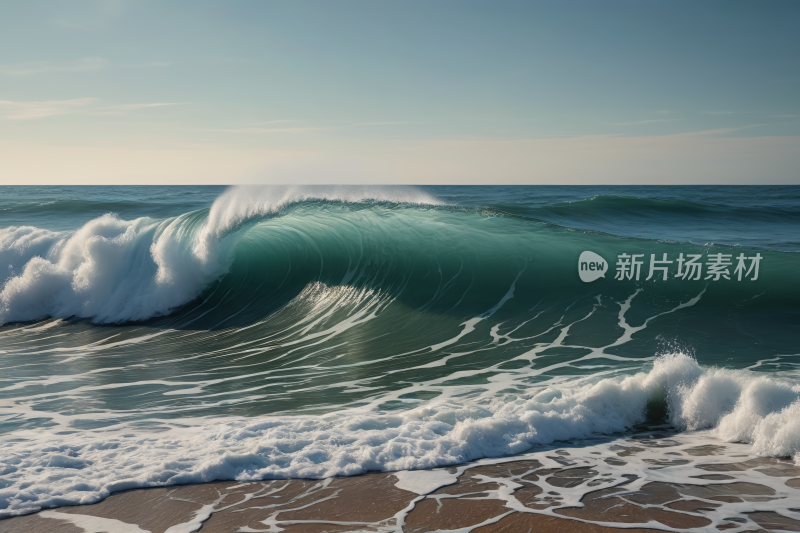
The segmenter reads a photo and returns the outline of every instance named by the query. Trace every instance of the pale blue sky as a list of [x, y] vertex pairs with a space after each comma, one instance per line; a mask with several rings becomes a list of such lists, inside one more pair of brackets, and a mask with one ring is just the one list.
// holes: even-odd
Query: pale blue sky
[[1, 182], [208, 183], [259, 182], [526, 183], [800, 183], [800, 2], [694, 2], [612, 1], [561, 2], [379, 1], [143, 1], [89, 0], [81, 2], [40, 1], [6, 2], [0, 20], [0, 172]]

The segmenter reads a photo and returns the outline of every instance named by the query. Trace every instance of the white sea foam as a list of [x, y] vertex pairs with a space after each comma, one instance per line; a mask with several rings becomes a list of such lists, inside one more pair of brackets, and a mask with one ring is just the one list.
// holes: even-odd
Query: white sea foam
[[133, 524], [128, 524], [118, 520], [80, 514], [64, 513], [56, 511], [43, 511], [40, 516], [46, 518], [50, 518], [65, 521], [81, 528], [84, 533], [151, 533], [148, 531], [144, 530]]
[[226, 273], [232, 260], [231, 253], [235, 241], [227, 237], [237, 228], [248, 221], [274, 213], [291, 203], [314, 199], [344, 202], [382, 201], [400, 203], [438, 203], [434, 198], [414, 188], [256, 187], [235, 187], [220, 196], [211, 207], [207, 220], [198, 227], [190, 221], [188, 215], [162, 221], [145, 218], [127, 221], [110, 214], [93, 219], [74, 233], [60, 233], [32, 227], [15, 227], [0, 229], [0, 263], [2, 286], [0, 293], [0, 323], [33, 320], [50, 316], [59, 318], [82, 317], [101, 323], [110, 323], [145, 319], [166, 314], [175, 308], [196, 298], [207, 285]]
[[64, 233], [54, 232], [44, 229], [27, 226], [13, 227], [0, 229], [0, 279], [6, 279], [15, 275], [29, 261], [36, 256], [46, 257], [55, 244], [63, 238]]
[[[704, 368], [688, 355], [674, 354], [658, 357], [650, 371], [591, 382], [530, 390], [527, 396], [507, 403], [498, 399], [472, 402], [434, 401], [413, 410], [394, 414], [377, 413], [371, 408], [354, 409], [328, 415], [206, 421], [205, 425], [178, 428], [159, 434], [132, 432], [125, 437], [113, 432], [61, 434], [40, 429], [26, 441], [26, 431], [17, 432], [14, 440], [6, 441], [0, 471], [0, 516], [18, 514], [49, 506], [98, 501], [111, 492], [129, 488], [227, 479], [248, 480], [295, 477], [321, 478], [336, 475], [354, 475], [370, 470], [390, 471], [428, 468], [459, 463], [481, 457], [495, 457], [522, 452], [538, 445], [623, 431], [645, 419], [648, 402], [666, 400], [672, 425], [687, 429], [709, 428], [721, 439], [751, 442], [755, 453], [800, 458], [800, 385], [753, 372]], [[177, 421], [195, 425], [198, 419]]]
[[433, 469], [431, 470], [404, 470], [395, 472], [394, 475], [397, 479], [395, 486], [401, 489], [416, 493], [420, 495], [429, 493], [441, 487], [455, 483], [458, 477], [453, 473], [443, 469]]
[[[64, 235], [43, 234], [39, 239], [29, 239], [38, 232], [30, 232], [4, 246], [6, 253], [17, 249], [19, 257], [26, 259], [5, 282], [0, 293], [0, 322], [33, 320], [49, 316], [65, 318], [72, 316], [93, 318], [96, 322], [112, 322], [143, 319], [167, 313], [171, 309], [192, 299], [216, 274], [199, 269], [199, 261], [181, 254], [173, 236], [179, 224], [174, 220], [161, 223], [145, 218], [127, 222], [112, 215], [104, 215], [87, 223], [75, 233]], [[18, 227], [0, 231], [4, 237], [18, 232]], [[44, 243], [49, 242], [50, 248], [43, 254]], [[173, 274], [182, 269], [180, 277]]]

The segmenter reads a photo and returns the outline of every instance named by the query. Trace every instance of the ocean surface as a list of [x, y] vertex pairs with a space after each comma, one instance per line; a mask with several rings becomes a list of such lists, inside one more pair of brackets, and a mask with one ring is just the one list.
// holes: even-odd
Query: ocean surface
[[226, 479], [318, 478], [384, 470], [424, 469], [534, 451], [550, 444], [616, 439], [649, 428], [746, 444], [755, 455], [800, 458], [800, 187], [669, 187], [434, 186], [415, 187], [0, 187], [0, 518], [58, 505], [93, 502], [121, 489]]

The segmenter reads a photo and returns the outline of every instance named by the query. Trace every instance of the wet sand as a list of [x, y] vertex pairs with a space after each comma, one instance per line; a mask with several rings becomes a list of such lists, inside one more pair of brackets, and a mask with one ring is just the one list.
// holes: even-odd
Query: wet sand
[[230, 481], [132, 490], [113, 494], [97, 504], [62, 507], [0, 521], [2, 533], [186, 533], [196, 531], [205, 533], [279, 531], [298, 533], [367, 531], [511, 533], [521, 531], [600, 533], [623, 528], [628, 532], [661, 531], [800, 531], [800, 468], [788, 460], [757, 458], [743, 452], [747, 446], [715, 442], [702, 444], [679, 437], [619, 440], [601, 445], [544, 450], [511, 458], [478, 461], [445, 469], [395, 473], [369, 473], [358, 476], [320, 480], [275, 480], [248, 482]]

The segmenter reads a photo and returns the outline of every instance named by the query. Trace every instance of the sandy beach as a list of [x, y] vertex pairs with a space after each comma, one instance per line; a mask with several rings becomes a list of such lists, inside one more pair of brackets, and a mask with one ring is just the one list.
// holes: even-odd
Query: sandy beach
[[187, 533], [197, 531], [205, 533], [277, 531], [312, 533], [355, 531], [410, 532], [449, 531], [491, 533], [525, 531], [602, 533], [623, 527], [626, 531], [800, 531], [800, 468], [787, 460], [754, 457], [746, 453], [747, 445], [721, 443], [706, 438], [707, 444], [681, 436], [616, 440], [590, 446], [552, 449], [510, 458], [478, 461], [443, 469], [382, 473], [314, 480], [229, 481], [132, 490], [116, 493], [96, 504], [62, 507], [0, 521], [0, 531], [7, 533]]

